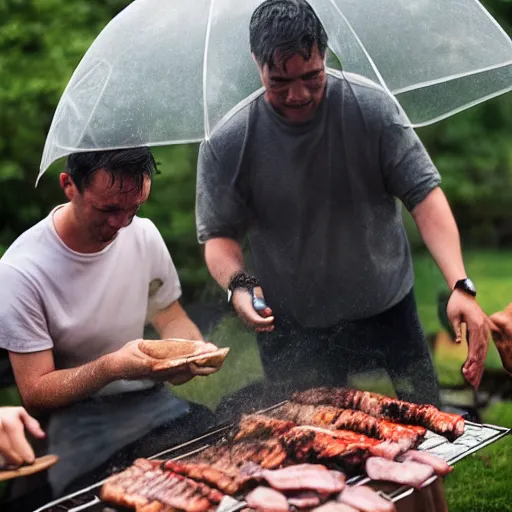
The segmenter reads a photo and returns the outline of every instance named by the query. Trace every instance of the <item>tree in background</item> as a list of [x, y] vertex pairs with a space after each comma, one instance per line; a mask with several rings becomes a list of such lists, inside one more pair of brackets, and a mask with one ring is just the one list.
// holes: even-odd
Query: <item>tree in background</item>
[[[57, 185], [57, 172], [62, 169], [62, 161], [58, 162], [47, 172], [36, 190], [34, 185], [45, 139], [58, 101], [73, 71], [91, 43], [105, 25], [130, 2], [121, 0], [0, 0], [0, 252], [22, 232], [46, 215], [53, 205], [64, 200]], [[487, 102], [430, 127], [418, 131], [443, 176], [444, 186], [459, 223], [465, 245], [512, 246], [512, 211], [506, 201], [512, 196], [512, 145], [509, 140], [512, 123], [512, 105], [510, 94]], [[155, 149], [155, 155], [160, 164], [161, 174], [157, 176], [151, 199], [143, 208], [142, 214], [151, 217], [159, 227], [170, 249], [181, 276], [186, 299], [196, 298], [204, 289], [208, 276], [195, 235], [194, 217], [196, 145]], [[509, 33], [512, 22], [512, 0], [488, 0], [485, 4]]]

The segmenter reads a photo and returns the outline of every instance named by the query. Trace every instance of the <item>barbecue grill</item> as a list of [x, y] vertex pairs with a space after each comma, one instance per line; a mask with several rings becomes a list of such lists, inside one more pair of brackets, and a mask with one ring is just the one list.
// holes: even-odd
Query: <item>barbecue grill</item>
[[[449, 442], [446, 438], [429, 431], [418, 448], [440, 457], [451, 465], [495, 442], [509, 434], [510, 429], [493, 425], [476, 423], [466, 420], [464, 434], [453, 442]], [[104, 480], [89, 487], [54, 501], [40, 508], [36, 512], [77, 512], [81, 511], [96, 512], [125, 512], [125, 508], [111, 505], [102, 501], [99, 497]], [[237, 424], [233, 423], [218, 427], [192, 440], [154, 455], [148, 459], [179, 460], [196, 454], [215, 444], [227, 439]], [[353, 486], [366, 485], [377, 486], [382, 497], [396, 503], [411, 495], [416, 490], [408, 486], [401, 486], [397, 484], [382, 485], [370, 479], [364, 474], [359, 474], [347, 480], [347, 484]], [[217, 512], [234, 512], [241, 510], [247, 506], [242, 496], [237, 499], [227, 496], [217, 508]], [[257, 412], [261, 414], [270, 412], [289, 402], [285, 401]], [[429, 481], [425, 482], [424, 488], [434, 482], [438, 477], [433, 476]]]

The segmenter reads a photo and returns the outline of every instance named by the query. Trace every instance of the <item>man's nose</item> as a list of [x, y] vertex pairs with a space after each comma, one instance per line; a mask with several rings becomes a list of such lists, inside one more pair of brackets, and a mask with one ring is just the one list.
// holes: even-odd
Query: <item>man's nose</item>
[[288, 103], [304, 103], [308, 101], [310, 96], [307, 87], [303, 84], [301, 80], [292, 83], [288, 91], [287, 100]]
[[110, 215], [108, 219], [108, 224], [110, 228], [116, 229], [120, 229], [129, 225], [133, 216], [129, 213], [125, 212], [121, 212]]

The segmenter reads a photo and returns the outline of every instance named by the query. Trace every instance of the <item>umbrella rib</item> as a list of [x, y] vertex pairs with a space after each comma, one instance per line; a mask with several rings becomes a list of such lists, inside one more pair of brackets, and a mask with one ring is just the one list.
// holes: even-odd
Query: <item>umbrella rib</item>
[[490, 94], [472, 101], [449, 111], [444, 114], [420, 123], [411, 123], [412, 128], [419, 128], [427, 126], [443, 120], [453, 115], [461, 112], [472, 107], [496, 97], [497, 97], [506, 93], [512, 91], [512, 86], [501, 90]]
[[[148, 143], [141, 143], [134, 146], [135, 147], [140, 147], [149, 146], [153, 147], [175, 145], [181, 145], [188, 144], [197, 143], [201, 142], [204, 138], [200, 137], [198, 138], [192, 138], [169, 141], [154, 142]], [[64, 145], [56, 144], [56, 147], [63, 150], [73, 152], [87, 152], [92, 150], [88, 148], [82, 149]], [[113, 146], [108, 146], [107, 150], [126, 149], [127, 145], [111, 145]]]
[[208, 111], [207, 100], [207, 77], [208, 63], [207, 63], [210, 40], [211, 29], [213, 8], [214, 0], [210, 0], [210, 5], [207, 23], [205, 38], [205, 46], [203, 62], [203, 98], [204, 120], [204, 131], [205, 139], [208, 139], [210, 131], [209, 115]]
[[471, 71], [458, 73], [444, 77], [423, 82], [397, 89], [392, 91], [393, 94], [400, 94], [411, 91], [454, 80], [483, 73], [512, 65], [512, 60], [506, 62]]

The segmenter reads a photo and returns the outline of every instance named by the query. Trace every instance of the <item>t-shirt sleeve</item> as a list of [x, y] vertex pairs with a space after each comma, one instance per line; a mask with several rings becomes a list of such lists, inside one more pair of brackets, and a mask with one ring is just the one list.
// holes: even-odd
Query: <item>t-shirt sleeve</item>
[[203, 142], [200, 147], [198, 158], [196, 194], [196, 222], [198, 242], [203, 243], [212, 238], [224, 237], [238, 240], [242, 239], [246, 231], [250, 215], [247, 205], [241, 192], [236, 174], [237, 161], [227, 162], [225, 157], [222, 161], [214, 150], [210, 142]]
[[0, 261], [0, 347], [12, 352], [23, 353], [36, 352], [53, 348], [53, 342], [50, 336], [42, 300], [34, 287], [27, 278], [14, 268]]
[[181, 286], [176, 268], [166, 245], [159, 231], [152, 221], [145, 219], [148, 224], [149, 242], [148, 254], [151, 260], [149, 289], [148, 312], [154, 312], [164, 309], [181, 297]]
[[386, 186], [389, 193], [400, 199], [409, 211], [413, 210], [431, 191], [440, 185], [441, 178], [439, 173], [418, 136], [398, 107], [390, 98], [384, 101], [384, 116], [380, 141], [381, 163]]

